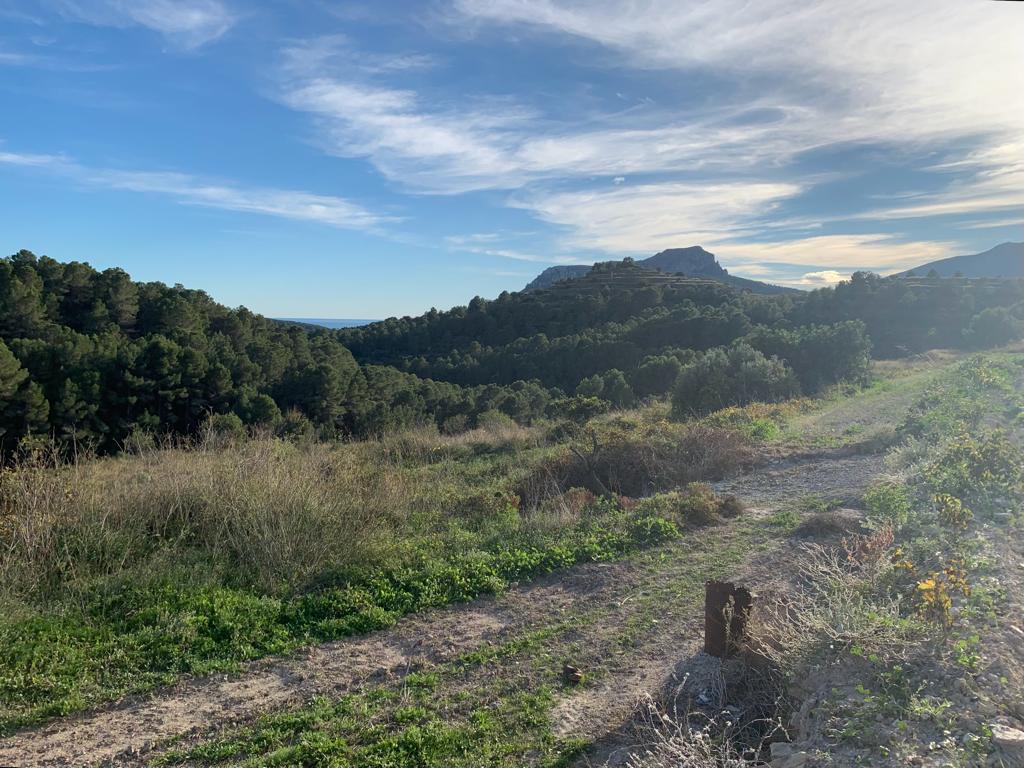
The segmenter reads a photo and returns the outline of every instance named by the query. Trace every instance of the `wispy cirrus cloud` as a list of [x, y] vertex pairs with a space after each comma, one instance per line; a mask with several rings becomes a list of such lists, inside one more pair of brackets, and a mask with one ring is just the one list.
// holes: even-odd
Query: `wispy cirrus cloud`
[[[800, 214], [779, 212], [820, 183], [797, 161], [811, 151], [840, 146], [880, 146], [918, 156], [962, 142], [973, 148], [968, 166], [948, 170], [946, 189], [892, 200], [886, 204], [808, 217], [798, 229], [843, 228], [853, 219], [877, 221], [877, 234], [792, 238], [786, 243], [749, 247], [768, 260], [805, 263], [809, 249], [831, 248], [808, 265], [840, 263], [879, 270], [947, 250], [951, 243], [910, 243], [884, 223], [906, 218], [990, 213], [1024, 204], [1024, 151], [1017, 138], [1024, 133], [1024, 52], [1024, 19], [1015, 9], [947, 0], [926, 6], [869, 0], [839, 5], [825, 1], [773, 0], [753, 6], [742, 0], [695, 4], [659, 0], [627, 5], [609, 0], [454, 0], [448, 20], [469, 36], [540, 31], [533, 44], [558, 46], [558, 35], [589, 41], [616, 56], [595, 65], [643, 74], [672, 71], [716, 78], [714, 96], [674, 104], [672, 94], [623, 112], [566, 116], [541, 109], [522, 93], [455, 97], [420, 79], [404, 85], [401, 71], [361, 70], [332, 61], [330, 39], [295, 44], [285, 52], [280, 99], [290, 107], [314, 116], [323, 147], [335, 155], [365, 158], [390, 181], [417, 192], [448, 194], [480, 190], [516, 190], [506, 202], [558, 228], [557, 251], [573, 247], [634, 254], [697, 241], [711, 246], [753, 240], [757, 231], [792, 229]], [[838, 166], [833, 172], [855, 176], [860, 168]]]
[[126, 170], [88, 167], [62, 155], [19, 153], [0, 150], [0, 164], [44, 171], [70, 179], [76, 183], [99, 188], [165, 196], [181, 204], [224, 210], [257, 214], [299, 221], [313, 222], [343, 229], [377, 231], [385, 224], [396, 221], [394, 217], [374, 213], [359, 204], [337, 196], [316, 194], [307, 191], [245, 186], [206, 179], [185, 173]]
[[982, 147], [967, 154], [963, 159], [935, 166], [931, 170], [948, 174], [952, 180], [940, 193], [911, 195], [890, 206], [866, 211], [861, 217], [873, 219], [902, 219], [1012, 211], [1024, 211], [1024, 141], [1009, 140]]
[[[617, 185], [625, 181], [625, 174], [737, 170], [774, 162], [816, 145], [818, 139], [809, 128], [809, 115], [803, 110], [781, 106], [762, 111], [756, 102], [699, 114], [674, 115], [652, 108], [626, 122], [619, 118], [595, 118], [596, 127], [581, 129], [578, 118], [570, 122], [547, 117], [510, 95], [493, 95], [451, 100], [411, 89], [392, 87], [367, 74], [385, 74], [351, 65], [347, 41], [327, 37], [290, 45], [284, 52], [280, 101], [315, 118], [325, 150], [341, 156], [367, 157], [386, 178], [416, 190], [442, 194], [491, 189], [514, 189], [526, 184], [606, 175]], [[783, 130], [799, 138], [782, 140]]]
[[639, 68], [713, 71], [749, 78], [752, 72], [764, 73], [758, 87], [767, 87], [769, 99], [805, 106], [816, 114], [841, 118], [838, 124], [820, 126], [822, 136], [921, 138], [1019, 130], [1024, 120], [1018, 96], [1024, 86], [1024, 54], [1019, 43], [1024, 24], [1018, 9], [1008, 4], [974, 4], [948, 0], [925, 4], [867, 0], [838, 4], [826, 1], [770, 0], [753, 5], [744, 0], [683, 4], [669, 0], [625, 4], [611, 0], [455, 0], [456, 23], [469, 20], [553, 31], [594, 42], [618, 52], [624, 61]]
[[915, 240], [888, 233], [823, 235], [772, 242], [763, 242], [735, 239], [724, 239], [714, 245], [715, 253], [735, 266], [737, 271], [756, 265], [781, 265], [816, 268], [821, 271], [832, 265], [841, 265], [849, 270], [870, 269], [885, 273], [897, 271], [904, 268], [954, 255], [956, 244], [944, 241]]
[[520, 248], [516, 249], [505, 247], [500, 245], [515, 237], [504, 234], [496, 233], [475, 233], [467, 235], [452, 235], [445, 238], [446, 245], [456, 251], [525, 262], [548, 264], [561, 264], [576, 263], [580, 261], [576, 257], [561, 255], [551, 255], [543, 251], [534, 252]]
[[527, 194], [516, 198], [513, 204], [529, 210], [543, 220], [564, 228], [563, 247], [597, 250], [620, 253], [646, 253], [677, 246], [681, 243], [704, 243], [710, 245], [748, 229], [756, 229], [757, 221], [781, 202], [801, 192], [803, 187], [795, 183], [739, 182], [720, 183], [666, 182], [632, 186], [618, 185], [567, 192]]
[[86, 0], [53, 0], [53, 5], [64, 16], [98, 26], [127, 27], [136, 25], [148, 28], [159, 33], [176, 46], [186, 49], [195, 49], [218, 39], [234, 26], [238, 17], [227, 5], [219, 0]]
[[[750, 159], [749, 166], [783, 166], [806, 149], [837, 144], [870, 143], [917, 148], [968, 139], [976, 148], [965, 168], [952, 176], [948, 191], [904, 204], [866, 212], [861, 218], [892, 219], [996, 211], [1024, 205], [1024, 147], [1017, 138], [1024, 133], [1024, 53], [1024, 17], [1013, 4], [945, 2], [921, 4], [866, 0], [848, 3], [771, 0], [753, 5], [743, 0], [693, 4], [656, 0], [637, 5], [599, 0], [455, 0], [452, 21], [458, 24], [474, 23], [481, 32], [497, 25], [550, 32], [589, 41], [617, 53], [621, 64], [639, 69], [713, 73], [727, 81], [757, 80], [756, 108], [780, 111], [785, 118], [760, 126], [739, 125], [733, 135], [700, 130], [691, 147], [695, 158]], [[662, 127], [660, 141], [642, 142], [671, 157], [687, 145], [685, 132], [673, 135]], [[737, 109], [751, 101], [751, 91], [738, 85], [731, 97]], [[597, 151], [609, 147], [582, 134], [571, 139]], [[563, 141], [552, 145], [552, 154], [559, 154], [573, 143]], [[576, 157], [585, 157], [589, 150], [576, 150]]]

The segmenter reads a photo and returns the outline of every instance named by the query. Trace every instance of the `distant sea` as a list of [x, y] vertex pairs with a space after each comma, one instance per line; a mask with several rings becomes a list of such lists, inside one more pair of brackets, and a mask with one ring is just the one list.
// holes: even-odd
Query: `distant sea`
[[365, 325], [378, 321], [373, 319], [341, 319], [319, 318], [301, 318], [292, 317], [288, 318], [274, 318], [278, 320], [309, 324], [329, 328], [345, 328]]

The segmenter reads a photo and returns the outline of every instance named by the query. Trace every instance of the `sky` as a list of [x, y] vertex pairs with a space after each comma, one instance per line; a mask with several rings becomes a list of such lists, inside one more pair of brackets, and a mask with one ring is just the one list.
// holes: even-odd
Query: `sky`
[[733, 274], [805, 288], [827, 285], [865, 268], [882, 274], [1024, 238], [1024, 3], [983, 0], [707, 0], [439, 0], [348, 2], [309, 0], [0, 0], [0, 248], [127, 269], [135, 278], [203, 288], [219, 301], [272, 316], [381, 318], [446, 307], [520, 288], [546, 266], [650, 255], [665, 248], [703, 245]]

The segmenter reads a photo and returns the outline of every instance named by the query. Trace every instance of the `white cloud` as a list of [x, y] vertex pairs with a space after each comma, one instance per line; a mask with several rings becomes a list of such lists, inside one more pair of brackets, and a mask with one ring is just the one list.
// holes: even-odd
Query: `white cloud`
[[829, 286], [837, 283], [850, 277], [850, 273], [843, 273], [833, 270], [818, 271], [805, 273], [797, 282], [801, 285], [813, 288]]
[[1000, 219], [994, 219], [978, 221], [959, 225], [963, 228], [968, 229], [984, 229], [1010, 227], [1024, 227], [1024, 218], [1004, 218]]
[[541, 219], [568, 229], [564, 239], [564, 248], [594, 249], [617, 253], [651, 253], [666, 248], [699, 243], [711, 245], [745, 226], [753, 226], [756, 218], [765, 214], [781, 201], [798, 194], [802, 187], [788, 183], [735, 183], [701, 184], [668, 182], [661, 183], [558, 193], [535, 193], [518, 198], [513, 204], [530, 210]]
[[340, 228], [372, 231], [393, 218], [376, 214], [355, 203], [339, 197], [302, 191], [259, 187], [245, 187], [235, 184], [208, 180], [188, 174], [168, 172], [130, 171], [87, 167], [61, 156], [0, 151], [0, 165], [10, 165], [47, 171], [88, 186], [166, 196], [180, 203], [217, 209], [253, 213], [301, 221], [314, 222]]
[[547, 29], [590, 40], [617, 51], [633, 66], [687, 70], [704, 69], [748, 77], [755, 72], [772, 81], [769, 99], [806, 106], [821, 117], [830, 116], [840, 123], [819, 127], [823, 136], [906, 139], [1017, 132], [1024, 126], [1020, 94], [1024, 89], [1024, 18], [1012, 4], [974, 3], [946, 0], [928, 3], [893, 3], [888, 0], [859, 0], [839, 4], [826, 0], [766, 0], [753, 5], [745, 0], [687, 3], [670, 0], [624, 3], [613, 0], [456, 0], [455, 6], [464, 18]]
[[27, 65], [33, 63], [34, 57], [20, 53], [0, 50], [0, 65], [19, 66]]
[[68, 161], [60, 156], [44, 154], [24, 153], [13, 153], [0, 150], [0, 164], [12, 165], [30, 167], [42, 167], [57, 168], [68, 165]]
[[56, 0], [57, 9], [67, 16], [95, 25], [121, 27], [140, 25], [160, 33], [175, 45], [187, 49], [197, 48], [222, 37], [238, 20], [225, 4], [217, 0], [86, 0]]
[[463, 252], [524, 262], [551, 264], [574, 263], [573, 257], [555, 256], [544, 255], [519, 249], [497, 247], [495, 244], [504, 241], [508, 237], [495, 233], [476, 233], [465, 235], [450, 235], [445, 238], [445, 242], [454, 250]]
[[[793, 106], [774, 104], [768, 120], [739, 120], [764, 106], [756, 99], [713, 111], [684, 114], [651, 108], [623, 116], [596, 116], [595, 127], [581, 129], [578, 115], [569, 123], [546, 118], [509, 96], [459, 97], [452, 101], [440, 95], [380, 84], [378, 75], [387, 75], [380, 56], [355, 55], [346, 39], [331, 35], [294, 44], [284, 48], [279, 97], [284, 104], [315, 117], [325, 150], [343, 156], [368, 158], [387, 178], [422, 192], [447, 193], [484, 189], [512, 189], [530, 183], [605, 175], [620, 184], [627, 175], [687, 171], [735, 171], [780, 161], [819, 143], [811, 111]], [[396, 61], [420, 61], [416, 54], [396, 57]], [[370, 66], [359, 63], [368, 58]]]
[[1024, 141], [1003, 141], [969, 153], [962, 160], [934, 167], [932, 170], [954, 174], [953, 179], [941, 193], [914, 195], [900, 201], [899, 205], [869, 211], [859, 217], [879, 220], [917, 218], [1020, 210], [1024, 209]]
[[1024, 107], [1024, 16], [1012, 3], [966, 3], [956, 0], [927, 3], [893, 3], [888, 0], [859, 0], [852, 2], [781, 0], [684, 3], [673, 0], [622, 3], [615, 0], [455, 0], [455, 21], [532, 28], [588, 40], [619, 54], [618, 68], [710, 73], [726, 84], [713, 95], [714, 111], [683, 115], [664, 124], [532, 138], [522, 144], [521, 158], [553, 173], [572, 174], [726, 169], [747, 174], [750, 181], [766, 169], [783, 167], [803, 150], [839, 143], [872, 143], [920, 150], [964, 141], [979, 147], [968, 161], [955, 168], [947, 191], [868, 213], [857, 218], [899, 219], [1004, 210], [1024, 206]]
[[939, 241], [904, 241], [886, 233], [826, 235], [774, 242], [748, 242], [736, 240], [723, 241], [714, 245], [713, 250], [723, 264], [739, 272], [748, 271], [753, 267], [773, 264], [818, 267], [825, 265], [842, 265], [851, 269], [867, 269], [883, 273], [893, 272], [923, 263], [955, 255], [956, 244]]
[[464, 108], [429, 112], [421, 110], [416, 93], [405, 90], [379, 88], [321, 77], [290, 87], [283, 101], [293, 108], [311, 113], [319, 119], [326, 151], [343, 156], [370, 157], [381, 173], [408, 186], [435, 192], [459, 192], [473, 189], [514, 186], [525, 180], [525, 175], [516, 167], [510, 145], [516, 140], [509, 130], [526, 116], [510, 107], [468, 105]]
[[[828, 220], [880, 220], [1007, 210], [1024, 204], [1024, 99], [1024, 17], [1006, 4], [942, 2], [922, 4], [869, 0], [838, 4], [825, 0], [771, 0], [753, 5], [743, 0], [688, 4], [665, 0], [623, 4], [614, 0], [454, 0], [455, 18], [461, 29], [499, 24], [584, 38], [618, 54], [617, 71], [672, 70], [711, 74], [723, 87], [691, 104], [651, 103], [604, 115], [576, 115], [572, 121], [541, 113], [508, 96], [450, 98], [437, 86], [395, 87], [403, 67], [358, 66], [346, 39], [322, 38], [287, 48], [279, 98], [293, 108], [313, 115], [329, 153], [366, 158], [388, 179], [419, 192], [447, 194], [486, 189], [517, 189], [509, 202], [564, 231], [560, 246], [636, 254], [694, 242], [738, 253], [740, 238], [762, 229], [793, 228], [796, 219], [776, 223], [770, 216], [780, 203], [807, 191], [822, 179], [786, 170], [801, 153], [828, 145], [858, 143], [907, 148], [918, 157], [930, 148], [946, 149], [958, 141], [977, 148], [966, 162], [950, 169], [948, 189], [932, 195], [908, 195], [862, 215], [846, 214]], [[845, 264], [879, 270], [928, 258], [951, 247], [946, 243], [908, 244], [886, 233], [798, 238], [774, 248], [762, 245], [747, 251], [780, 262], [784, 246], [792, 264]], [[520, 249], [506, 249], [508, 258], [534, 258]], [[804, 221], [801, 230], [821, 226], [821, 219]]]

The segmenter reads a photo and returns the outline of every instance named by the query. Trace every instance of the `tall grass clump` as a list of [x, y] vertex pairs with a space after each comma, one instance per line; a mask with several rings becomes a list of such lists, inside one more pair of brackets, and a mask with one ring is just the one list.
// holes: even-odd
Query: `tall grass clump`
[[231, 570], [236, 582], [269, 592], [298, 585], [329, 564], [366, 561], [411, 506], [413, 492], [403, 476], [355, 460], [349, 452], [297, 446], [274, 438], [257, 438], [230, 445], [164, 446], [133, 455], [97, 461], [81, 457], [63, 463], [50, 452], [30, 455], [0, 472], [0, 583], [7, 599], [49, 599], [95, 578], [109, 577], [136, 568], [160, 550], [196, 551]]

